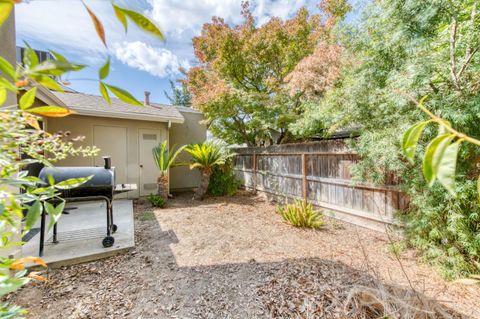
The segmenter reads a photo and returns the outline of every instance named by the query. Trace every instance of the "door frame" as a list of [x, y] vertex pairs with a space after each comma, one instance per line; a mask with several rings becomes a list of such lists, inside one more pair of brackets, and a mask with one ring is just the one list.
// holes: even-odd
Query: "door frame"
[[[158, 142], [162, 142], [162, 131], [165, 129], [161, 126], [157, 127], [159, 128], [138, 127], [137, 132], [138, 147], [137, 156], [138, 179], [139, 198], [140, 197], [145, 196], [147, 196], [142, 194], [142, 190], [143, 188], [141, 183], [142, 179], [142, 168], [139, 166], [143, 163], [140, 163], [141, 157], [142, 130], [143, 131], [148, 131], [153, 132], [154, 130], [158, 134], [159, 138]], [[166, 138], [167, 142], [167, 146], [169, 146], [169, 143], [168, 132]], [[168, 188], [169, 190], [169, 186], [168, 184]]]

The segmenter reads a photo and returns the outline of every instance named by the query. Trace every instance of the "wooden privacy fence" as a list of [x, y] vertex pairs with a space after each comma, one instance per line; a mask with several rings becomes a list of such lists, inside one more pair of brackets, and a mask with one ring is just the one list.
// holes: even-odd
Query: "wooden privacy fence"
[[377, 186], [353, 181], [351, 169], [353, 164], [358, 161], [358, 156], [353, 152], [341, 141], [324, 141], [311, 143], [281, 145], [264, 148], [242, 148], [236, 149], [235, 170], [237, 177], [245, 188], [263, 192], [275, 199], [285, 198], [294, 199], [304, 199], [326, 210], [326, 213], [336, 218], [370, 228], [383, 231], [386, 224], [396, 224], [394, 217], [395, 212], [404, 210], [407, 204], [406, 196], [394, 185]]

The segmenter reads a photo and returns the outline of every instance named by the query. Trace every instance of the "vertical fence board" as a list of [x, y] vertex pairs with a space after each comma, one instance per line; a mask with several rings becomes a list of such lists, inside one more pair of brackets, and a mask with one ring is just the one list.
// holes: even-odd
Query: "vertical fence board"
[[[310, 143], [278, 145], [265, 148], [236, 148], [235, 171], [237, 177], [245, 187], [255, 190], [260, 190], [272, 195], [304, 199], [340, 212], [346, 213], [367, 219], [362, 224], [368, 223], [368, 219], [383, 222], [393, 222], [393, 217], [396, 212], [406, 209], [408, 205], [408, 197], [397, 190], [394, 185], [376, 186], [352, 182], [352, 168], [358, 160], [358, 156], [352, 152], [343, 142], [334, 140]], [[396, 178], [390, 178], [393, 182]]]

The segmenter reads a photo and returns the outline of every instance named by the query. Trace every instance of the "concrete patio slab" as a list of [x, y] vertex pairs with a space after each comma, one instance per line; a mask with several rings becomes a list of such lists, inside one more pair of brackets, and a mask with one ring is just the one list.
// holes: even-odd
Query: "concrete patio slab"
[[[51, 229], [46, 236], [44, 254], [41, 258], [51, 267], [57, 267], [85, 262], [110, 256], [134, 247], [134, 229], [133, 206], [131, 200], [114, 200], [113, 205], [114, 222], [118, 227], [117, 232], [113, 234], [115, 241], [114, 246], [107, 248], [103, 248], [102, 241], [106, 234], [106, 214], [105, 201], [68, 203], [66, 207], [67, 209], [76, 207], [76, 209], [70, 210], [68, 214], [64, 214], [58, 222], [57, 244], [52, 243], [53, 233]], [[40, 233], [38, 232], [22, 247], [22, 256], [39, 256], [39, 251]], [[40, 227], [39, 224], [34, 227]]]

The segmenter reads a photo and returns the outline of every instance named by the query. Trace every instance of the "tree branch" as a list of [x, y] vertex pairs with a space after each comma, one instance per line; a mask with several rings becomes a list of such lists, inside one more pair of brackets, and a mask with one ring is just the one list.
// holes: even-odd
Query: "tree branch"
[[[480, 48], [480, 47], [475, 47], [477, 48], [473, 49], [469, 46], [466, 51], [463, 65], [462, 66], [456, 75], [457, 79], [458, 80], [462, 75], [466, 68], [470, 62], [473, 56]], [[476, 4], [474, 4], [472, 10], [471, 15], [471, 19], [472, 27], [474, 27], [476, 12]]]
[[472, 50], [470, 47], [469, 54], [467, 55], [465, 60], [462, 66], [458, 72], [456, 76], [458, 80], [460, 78], [470, 62], [473, 57], [475, 53], [477, 53], [480, 48], [478, 47], [476, 47], [476, 48]]
[[454, 16], [452, 23], [451, 31], [450, 36], [450, 72], [455, 89], [459, 91], [460, 87], [458, 81], [456, 70], [456, 61], [455, 57], [456, 45], [457, 23], [457, 21], [455, 17]]
[[418, 101], [410, 95], [406, 95], [415, 105], [427, 115], [431, 118], [431, 120], [437, 123], [441, 126], [447, 131], [454, 135], [460, 139], [467, 141], [478, 146], [480, 146], [480, 140], [478, 140], [458, 131], [453, 128], [444, 120], [441, 117], [437, 116], [430, 111], [424, 106], [422, 102]]

